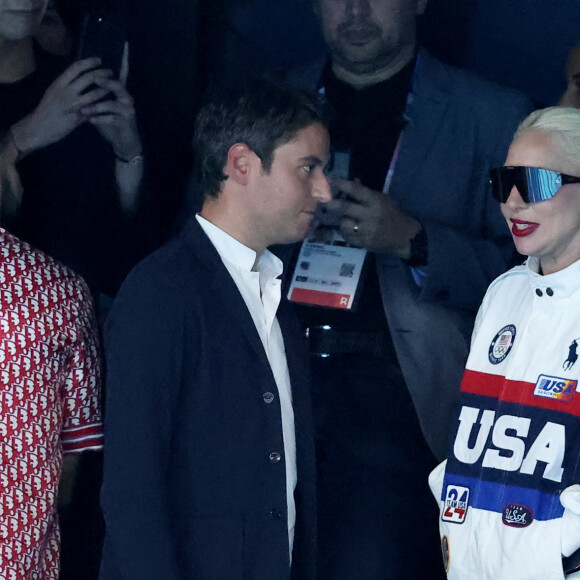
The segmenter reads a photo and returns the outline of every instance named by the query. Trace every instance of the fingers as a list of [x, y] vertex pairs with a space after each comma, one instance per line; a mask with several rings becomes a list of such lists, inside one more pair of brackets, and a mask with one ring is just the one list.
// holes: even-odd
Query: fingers
[[323, 213], [344, 214], [345, 212], [347, 201], [341, 198], [335, 198], [326, 203], [322, 207], [321, 205], [321, 210]]
[[121, 81], [116, 80], [109, 77], [99, 77], [96, 82], [99, 86], [105, 88], [114, 95], [116, 101], [133, 107], [133, 99], [124, 86]]
[[336, 198], [328, 202], [324, 206], [328, 212], [340, 214], [344, 217], [349, 217], [359, 221], [365, 220], [372, 217], [374, 210], [369, 204], [364, 204], [357, 201], [353, 201], [342, 198]]
[[91, 117], [90, 121], [98, 125], [109, 124], [114, 117], [121, 122], [132, 121], [136, 115], [132, 98], [120, 82], [113, 79], [105, 78], [98, 79], [99, 90], [108, 94], [112, 94], [112, 98], [96, 102], [90, 102], [81, 109], [81, 113], [87, 117]]
[[61, 101], [64, 105], [68, 101], [70, 106], [64, 109], [77, 110], [101, 98], [111, 90], [103, 85], [106, 80], [110, 79], [112, 75], [112, 71], [108, 69], [96, 68], [102, 63], [99, 57], [94, 57], [81, 60], [74, 63], [57, 79], [53, 86], [57, 90], [52, 93], [56, 96], [62, 94]]
[[375, 218], [375, 212], [372, 208], [367, 205], [363, 205], [359, 203], [355, 202], [350, 202], [345, 200], [343, 207], [343, 215], [350, 218], [354, 219], [358, 221], [365, 221]]
[[361, 231], [361, 225], [359, 221], [353, 218], [345, 217], [340, 221], [339, 232], [346, 242], [357, 247], [364, 247], [364, 232]]
[[[131, 103], [122, 102], [116, 99], [107, 99], [82, 107], [81, 112], [84, 116], [92, 118], [96, 116], [101, 117], [106, 115], [110, 115], [118, 118], [122, 121], [132, 120], [135, 116], [135, 111]], [[105, 94], [109, 94], [109, 91], [105, 90]]]
[[68, 90], [73, 94], [80, 95], [86, 92], [92, 88], [92, 85], [103, 87], [103, 82], [112, 77], [112, 71], [108, 69], [93, 69], [82, 74], [69, 84]]
[[91, 117], [87, 120], [93, 125], [100, 127], [106, 127], [118, 124], [119, 119], [117, 115], [111, 114], [101, 114]]
[[58, 78], [55, 84], [64, 85], [68, 85], [84, 73], [93, 69], [97, 69], [101, 64], [101, 59], [97, 57], [86, 58], [75, 62], [66, 69]]
[[354, 181], [331, 176], [329, 179], [332, 187], [348, 195], [360, 204], [368, 204], [372, 198], [372, 196], [378, 193], [364, 186], [358, 181]]
[[79, 111], [86, 116], [85, 109], [92, 104], [108, 95], [110, 91], [102, 87], [98, 87], [83, 94], [76, 98], [74, 104], [72, 108], [73, 111]]

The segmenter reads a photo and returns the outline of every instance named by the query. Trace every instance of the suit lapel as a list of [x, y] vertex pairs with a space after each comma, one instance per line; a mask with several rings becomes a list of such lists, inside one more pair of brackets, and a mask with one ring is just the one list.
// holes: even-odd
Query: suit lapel
[[400, 198], [403, 203], [405, 192], [413, 190], [416, 177], [422, 175], [421, 168], [427, 157], [440, 130], [449, 101], [449, 94], [445, 87], [445, 79], [437, 78], [439, 73], [434, 68], [436, 63], [426, 53], [420, 53], [418, 59], [414, 78], [413, 99], [408, 112], [409, 122], [402, 135], [401, 145], [393, 179], [391, 191], [395, 199]]
[[184, 233], [187, 242], [200, 261], [205, 264], [210, 273], [207, 282], [212, 293], [216, 298], [216, 307], [224, 309], [224, 316], [231, 318], [232, 326], [240, 328], [261, 362], [271, 374], [271, 369], [263, 345], [246, 304], [237, 287], [222, 261], [217, 251], [203, 231], [194, 216], [186, 226]]

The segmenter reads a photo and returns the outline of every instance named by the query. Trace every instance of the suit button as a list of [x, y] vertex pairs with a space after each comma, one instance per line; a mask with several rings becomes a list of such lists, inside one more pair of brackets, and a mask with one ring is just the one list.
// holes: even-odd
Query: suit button
[[547, 295], [551, 297], [554, 295], [554, 291], [551, 288], [547, 288], [546, 291]]
[[266, 404], [271, 404], [274, 400], [274, 394], [270, 392], [267, 392], [263, 394], [263, 399]]
[[535, 292], [538, 297], [542, 297], [543, 295], [543, 293], [541, 289], [537, 288], [535, 291]]
[[279, 453], [275, 452], [274, 452], [269, 455], [269, 459], [271, 463], [279, 463], [281, 460], [281, 456]]
[[282, 519], [282, 515], [281, 512], [276, 509], [272, 509], [270, 513], [271, 517], [275, 520], [279, 520]]

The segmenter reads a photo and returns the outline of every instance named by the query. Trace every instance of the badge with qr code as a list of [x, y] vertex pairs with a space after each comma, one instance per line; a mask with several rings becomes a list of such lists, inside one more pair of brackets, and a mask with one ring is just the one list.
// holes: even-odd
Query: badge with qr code
[[[331, 211], [327, 208], [318, 206], [315, 221], [317, 225], [309, 237], [303, 242], [289, 288], [288, 297], [291, 301], [309, 305], [350, 310], [356, 309], [357, 298], [362, 285], [361, 279], [367, 251], [363, 249], [349, 246], [338, 232], [340, 222], [343, 216], [341, 211]], [[346, 179], [349, 179], [350, 152], [333, 150], [328, 174]], [[333, 191], [333, 196], [340, 195], [339, 191]]]
[[351, 310], [356, 304], [357, 291], [361, 282], [361, 276], [367, 252], [363, 249], [350, 247], [331, 235], [328, 239], [322, 240], [314, 238], [304, 241], [294, 270], [288, 294], [289, 300], [304, 304]]

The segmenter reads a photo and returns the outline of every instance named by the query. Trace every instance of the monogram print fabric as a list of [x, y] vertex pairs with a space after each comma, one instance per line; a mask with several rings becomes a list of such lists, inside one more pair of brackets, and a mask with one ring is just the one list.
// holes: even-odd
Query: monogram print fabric
[[0, 229], [0, 558], [0, 580], [57, 580], [59, 568], [59, 532], [56, 512], [58, 488], [64, 453], [100, 448], [102, 444], [102, 428], [99, 403], [100, 369], [97, 338], [90, 296], [84, 282], [67, 268]]

